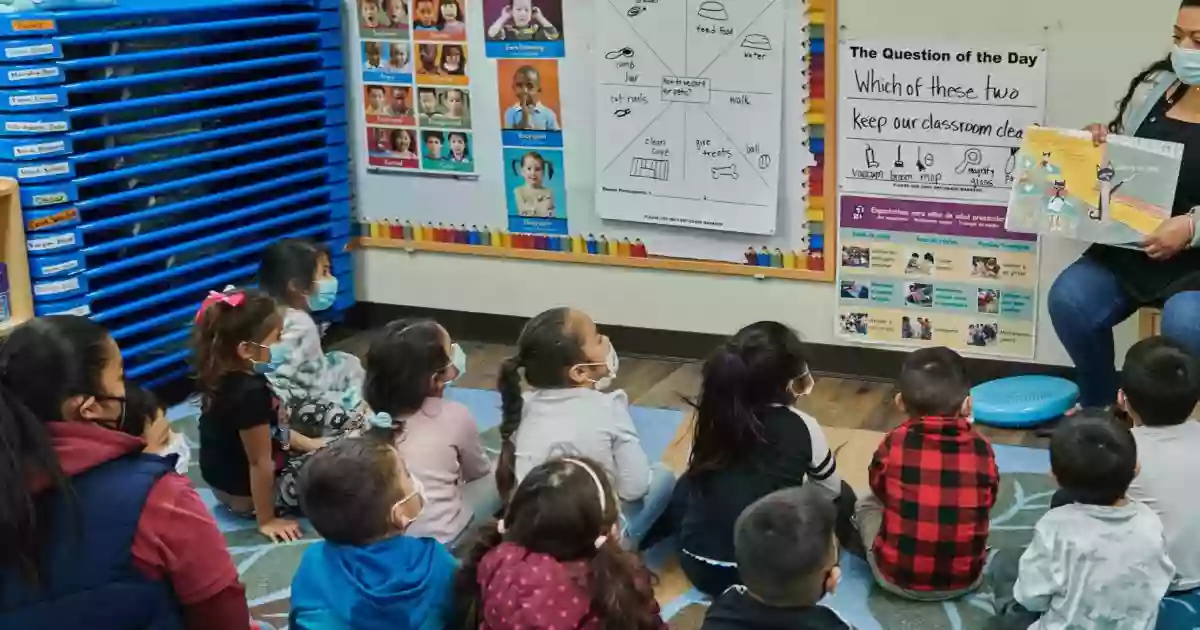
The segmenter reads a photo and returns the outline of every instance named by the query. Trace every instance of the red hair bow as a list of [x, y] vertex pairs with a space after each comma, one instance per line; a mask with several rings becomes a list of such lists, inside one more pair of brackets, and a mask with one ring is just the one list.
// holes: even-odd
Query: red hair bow
[[206, 311], [214, 304], [220, 302], [227, 304], [232, 307], [238, 307], [244, 302], [244, 293], [238, 292], [230, 294], [214, 291], [210, 291], [208, 295], [201, 305], [194, 320], [198, 322]]

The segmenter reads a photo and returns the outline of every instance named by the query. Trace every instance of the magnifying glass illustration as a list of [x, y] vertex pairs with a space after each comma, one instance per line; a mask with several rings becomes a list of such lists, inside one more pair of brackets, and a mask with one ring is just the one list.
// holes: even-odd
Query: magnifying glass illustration
[[976, 148], [970, 148], [965, 151], [962, 162], [955, 168], [955, 173], [961, 175], [970, 167], [975, 166], [979, 166], [982, 162], [982, 153], [980, 149]]

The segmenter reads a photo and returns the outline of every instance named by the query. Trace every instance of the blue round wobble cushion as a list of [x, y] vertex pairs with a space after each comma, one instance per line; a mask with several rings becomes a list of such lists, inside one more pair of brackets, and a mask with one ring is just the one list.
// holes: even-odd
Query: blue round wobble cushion
[[1077, 384], [1062, 378], [1039, 375], [1026, 375], [998, 379], [978, 385], [971, 390], [974, 420], [982, 424], [1007, 428], [1028, 428], [1056, 419], [1070, 409], [1078, 399], [1079, 391]]

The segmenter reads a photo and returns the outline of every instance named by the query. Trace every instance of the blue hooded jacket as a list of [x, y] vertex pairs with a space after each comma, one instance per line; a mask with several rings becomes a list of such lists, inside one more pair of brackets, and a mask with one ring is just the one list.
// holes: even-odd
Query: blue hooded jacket
[[447, 622], [450, 610], [456, 561], [442, 544], [433, 539], [408, 537], [401, 535], [363, 546], [353, 546], [322, 542], [315, 543], [307, 550], [293, 579], [291, 597], [290, 627], [296, 630], [442, 630]]

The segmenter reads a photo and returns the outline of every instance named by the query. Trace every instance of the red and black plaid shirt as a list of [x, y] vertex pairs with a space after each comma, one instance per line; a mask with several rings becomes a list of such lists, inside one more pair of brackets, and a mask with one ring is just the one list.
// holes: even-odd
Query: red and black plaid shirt
[[999, 476], [992, 446], [962, 418], [925, 417], [909, 420], [887, 435], [877, 450], [869, 468], [870, 486], [884, 507], [881, 528], [872, 550], [880, 572], [892, 583], [903, 588], [918, 591], [946, 591], [967, 588], [976, 582], [984, 567], [989, 529], [989, 513], [997, 498]]

